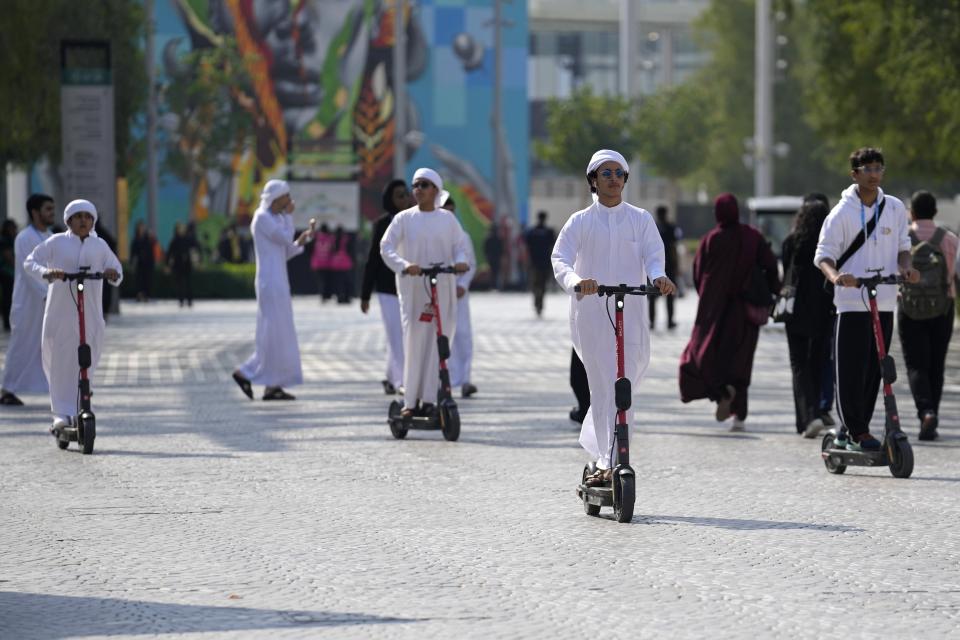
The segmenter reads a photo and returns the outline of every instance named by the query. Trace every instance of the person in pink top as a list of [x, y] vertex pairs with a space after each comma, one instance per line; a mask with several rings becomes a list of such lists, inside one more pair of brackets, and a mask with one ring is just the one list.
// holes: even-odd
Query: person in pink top
[[911, 222], [909, 227], [914, 268], [921, 272], [921, 281], [915, 285], [904, 285], [898, 306], [897, 323], [910, 387], [920, 421], [919, 440], [933, 440], [937, 438], [938, 414], [944, 381], [945, 362], [953, 329], [956, 291], [954, 283], [958, 245], [958, 236], [936, 224], [933, 219], [937, 212], [936, 198], [928, 191], [918, 191], [911, 198], [910, 211]]

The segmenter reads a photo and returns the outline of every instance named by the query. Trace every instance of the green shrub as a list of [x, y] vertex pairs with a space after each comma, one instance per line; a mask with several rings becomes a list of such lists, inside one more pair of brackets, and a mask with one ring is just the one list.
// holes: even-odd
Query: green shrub
[[[224, 263], [220, 264], [205, 264], [194, 268], [191, 278], [194, 299], [230, 299], [255, 298], [254, 282], [256, 265], [252, 263], [235, 264]], [[162, 268], [155, 268], [151, 291], [151, 296], [156, 299], [177, 298], [173, 275]], [[121, 285], [121, 297], [126, 298], [135, 298], [137, 287], [137, 275], [131, 264], [124, 265], [124, 279]]]

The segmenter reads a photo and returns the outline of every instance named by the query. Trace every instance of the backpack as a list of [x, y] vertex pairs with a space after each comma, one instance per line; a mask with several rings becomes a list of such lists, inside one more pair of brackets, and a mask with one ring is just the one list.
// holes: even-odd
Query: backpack
[[920, 241], [912, 230], [909, 235], [912, 243], [911, 260], [913, 268], [920, 272], [920, 281], [915, 284], [906, 283], [902, 285], [901, 296], [901, 308], [908, 317], [914, 320], [922, 320], [931, 319], [945, 314], [951, 307], [951, 301], [949, 297], [949, 277], [946, 258], [940, 245], [946, 233], [945, 229], [938, 227], [932, 237], [925, 241]]

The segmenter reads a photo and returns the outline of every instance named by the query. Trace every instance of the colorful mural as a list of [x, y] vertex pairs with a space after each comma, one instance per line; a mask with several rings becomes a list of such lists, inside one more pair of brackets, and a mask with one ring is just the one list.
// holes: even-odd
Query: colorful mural
[[[494, 72], [493, 0], [420, 0], [405, 6], [407, 104], [396, 104], [393, 71], [395, 4], [394, 0], [168, 0], [158, 2], [156, 19], [163, 109], [160, 119], [166, 157], [158, 204], [160, 241], [165, 241], [175, 221], [224, 215], [247, 220], [256, 207], [260, 187], [268, 178], [283, 177], [311, 193], [325, 195], [310, 201], [331, 203], [330, 221], [356, 211], [353, 229], [378, 216], [382, 186], [394, 176], [394, 112], [406, 108], [407, 179], [416, 166], [433, 166], [441, 172], [458, 201], [458, 213], [479, 248], [494, 213], [493, 178], [495, 143], [491, 125]], [[526, 75], [527, 31], [526, 2], [515, 0], [502, 6], [508, 26], [503, 28], [502, 101], [504, 134], [501, 187], [501, 218], [515, 227], [526, 222], [528, 150]], [[142, 217], [143, 203], [139, 202], [132, 218]], [[325, 211], [308, 212], [324, 220]]]

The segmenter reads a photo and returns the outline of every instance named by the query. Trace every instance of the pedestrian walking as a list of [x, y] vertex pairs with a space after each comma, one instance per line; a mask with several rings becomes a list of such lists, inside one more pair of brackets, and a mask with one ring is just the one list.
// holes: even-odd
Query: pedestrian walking
[[382, 381], [384, 392], [389, 395], [395, 394], [402, 385], [404, 361], [403, 342], [403, 331], [396, 282], [396, 275], [385, 263], [380, 254], [380, 243], [386, 230], [398, 212], [413, 206], [414, 202], [403, 180], [393, 179], [385, 188], [382, 195], [382, 207], [385, 213], [374, 222], [371, 234], [371, 243], [367, 260], [363, 274], [361, 290], [361, 310], [364, 314], [368, 313], [372, 294], [375, 291], [387, 339], [387, 363], [385, 377]]
[[329, 263], [329, 276], [332, 296], [336, 296], [337, 304], [349, 304], [352, 298], [353, 270], [354, 269], [352, 240], [350, 235], [346, 233], [342, 226], [338, 225], [334, 231], [332, 244], [333, 248]]
[[793, 289], [793, 311], [785, 321], [793, 386], [796, 431], [808, 438], [814, 438], [826, 427], [820, 407], [824, 362], [829, 360], [829, 355], [834, 313], [832, 299], [824, 289], [824, 275], [813, 263], [821, 227], [829, 211], [825, 204], [816, 200], [808, 200], [803, 203], [795, 218], [793, 230], [783, 241], [781, 251], [784, 273], [784, 286]]
[[939, 407], [943, 389], [945, 364], [953, 329], [956, 295], [955, 282], [958, 236], [933, 221], [937, 213], [937, 202], [933, 194], [927, 191], [918, 191], [911, 197], [909, 234], [911, 243], [911, 266], [921, 275], [918, 284], [904, 284], [898, 308], [897, 323], [909, 384], [920, 422], [919, 440], [935, 440], [938, 436]]
[[282, 388], [301, 384], [303, 380], [299, 348], [293, 316], [292, 301], [286, 261], [304, 252], [304, 246], [314, 232], [314, 222], [294, 240], [295, 229], [292, 214], [295, 207], [288, 184], [281, 180], [269, 180], [263, 188], [259, 206], [255, 213], [251, 224], [256, 258], [256, 275], [255, 284], [258, 308], [255, 339], [255, 350], [252, 356], [233, 372], [233, 378], [246, 396], [253, 400], [252, 383], [265, 385], [263, 400], [295, 400], [294, 396]]
[[321, 303], [325, 303], [331, 299], [334, 293], [333, 275], [331, 269], [332, 260], [335, 249], [335, 237], [324, 222], [314, 237], [310, 264], [311, 268], [316, 274], [320, 295]]
[[491, 289], [498, 290], [501, 288], [500, 275], [503, 256], [503, 243], [499, 234], [499, 228], [495, 221], [492, 221], [489, 227], [487, 236], [484, 241], [484, 254], [490, 269]]
[[130, 257], [136, 277], [136, 297], [139, 302], [148, 302], [151, 296], [153, 278], [156, 259], [154, 244], [145, 223], [141, 220], [136, 223], [134, 236], [130, 246]]
[[[469, 269], [457, 277], [456, 287], [457, 303], [457, 331], [452, 343], [449, 364], [451, 387], [461, 387], [462, 398], [469, 398], [479, 390], [471, 381], [473, 350], [473, 339], [469, 297], [470, 284], [476, 272], [477, 265], [472, 241], [468, 234], [461, 228], [463, 244]], [[448, 197], [443, 208], [455, 214], [456, 206], [454, 199]]]
[[739, 222], [739, 207], [736, 197], [726, 192], [716, 198], [714, 207], [717, 224], [701, 241], [694, 258], [693, 278], [699, 297], [697, 313], [690, 339], [681, 358], [679, 373], [681, 400], [685, 403], [706, 397], [717, 404], [715, 416], [721, 423], [734, 415], [731, 431], [744, 431], [748, 410], [748, 393], [760, 324], [766, 320], [765, 309], [756, 306], [747, 299], [748, 288], [754, 280], [754, 271], [763, 270], [758, 285], [770, 296], [780, 288], [776, 259], [758, 230]]
[[553, 228], [547, 226], [546, 222], [548, 215], [546, 211], [540, 211], [537, 215], [537, 224], [524, 235], [528, 254], [531, 285], [534, 298], [534, 308], [538, 317], [542, 316], [546, 287], [552, 273], [551, 256], [556, 239], [556, 234]]
[[[677, 283], [678, 269], [678, 254], [677, 247], [680, 237], [679, 228], [668, 221], [668, 207], [661, 205], [656, 208], [656, 216], [657, 228], [665, 249], [665, 268], [667, 277]], [[667, 313], [667, 325], [668, 331], [676, 328], [674, 309], [674, 296], [665, 296], [665, 302]], [[650, 328], [655, 329], [657, 297], [649, 299], [649, 308]]]
[[[827, 217], [821, 230], [814, 261], [834, 287], [833, 301], [837, 311], [833, 337], [837, 415], [851, 437], [847, 447], [853, 450], [878, 451], [882, 445], [869, 431], [881, 379], [872, 317], [856, 279], [876, 275], [875, 269], [882, 269], [881, 275], [899, 274], [914, 283], [920, 276], [911, 266], [909, 224], [906, 208], [898, 198], [884, 194], [880, 187], [885, 171], [884, 155], [878, 149], [867, 147], [854, 151], [850, 157], [852, 185], [843, 191], [840, 200]], [[893, 315], [897, 294], [896, 285], [877, 285], [877, 302], [884, 342], [889, 346], [893, 328]]]
[[[418, 410], [424, 415], [430, 414], [436, 401], [439, 383], [439, 358], [430, 303], [430, 294], [419, 277], [401, 277], [421, 275], [421, 267], [437, 263], [454, 266], [460, 274], [468, 270], [463, 232], [458, 221], [440, 206], [448, 196], [443, 190], [443, 182], [438, 173], [431, 168], [419, 168], [414, 174], [412, 182], [416, 205], [398, 213], [388, 227], [380, 243], [381, 258], [398, 276], [397, 284], [404, 338], [404, 397], [403, 416], [408, 419]], [[453, 277], [438, 277], [437, 294], [445, 334], [452, 343], [456, 336], [456, 283]]]
[[45, 300], [48, 289], [47, 284], [30, 277], [24, 270], [24, 263], [35, 247], [50, 237], [55, 215], [55, 205], [52, 198], [44, 194], [33, 194], [27, 200], [26, 207], [30, 222], [15, 238], [14, 255], [15, 270], [11, 314], [11, 333], [6, 354], [0, 399], [0, 405], [18, 406], [23, 404], [17, 393], [48, 393], [49, 387], [43, 368], [41, 353], [42, 330]]
[[[594, 200], [592, 205], [572, 215], [559, 233], [552, 256], [555, 277], [560, 285], [570, 296], [570, 323], [573, 344], [585, 367], [591, 392], [590, 410], [583, 421], [579, 442], [597, 464], [597, 473], [585, 481], [590, 485], [608, 484], [611, 480], [613, 463], [612, 449], [617, 410], [614, 394], [616, 370], [611, 364], [617, 362], [616, 342], [611, 335], [607, 299], [595, 295], [599, 283], [647, 282], [648, 277], [664, 296], [674, 293], [676, 288], [664, 272], [664, 249], [651, 213], [622, 201], [622, 192], [629, 175], [629, 167], [624, 157], [616, 151], [601, 149], [591, 157], [585, 172]], [[626, 296], [624, 316], [624, 359], [626, 375], [634, 393], [648, 366], [651, 355], [645, 296]], [[633, 410], [626, 411], [626, 422], [632, 424]]]
[[590, 404], [590, 389], [585, 368], [575, 349], [572, 349], [569, 382], [578, 404], [570, 410], [569, 416], [572, 421], [582, 424], [589, 410]]
[[0, 313], [2, 317], [4, 330], [8, 332], [11, 330], [10, 317], [13, 299], [13, 292], [15, 277], [15, 240], [18, 234], [16, 222], [7, 218], [0, 226]]
[[192, 277], [194, 254], [197, 249], [196, 242], [188, 235], [186, 225], [179, 221], [175, 226], [174, 235], [169, 243], [166, 255], [166, 265], [173, 275], [176, 293], [180, 308], [185, 306], [192, 307], [193, 302]]
[[48, 381], [54, 430], [69, 426], [77, 414], [78, 394], [78, 350], [80, 343], [78, 312], [72, 284], [65, 280], [64, 274], [87, 270], [92, 273], [102, 272], [103, 280], [89, 280], [84, 283], [85, 305], [85, 342], [90, 347], [91, 363], [87, 375], [93, 379], [103, 348], [105, 324], [102, 311], [102, 293], [104, 280], [115, 287], [122, 281], [122, 267], [120, 261], [103, 240], [96, 235], [94, 228], [98, 215], [95, 206], [86, 200], [71, 201], [64, 210], [63, 219], [68, 231], [50, 236], [36, 246], [24, 261], [24, 271], [38, 283], [48, 283], [42, 329], [41, 347], [43, 370]]

